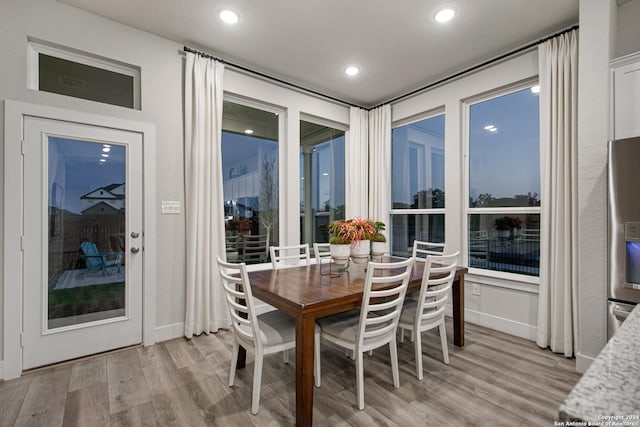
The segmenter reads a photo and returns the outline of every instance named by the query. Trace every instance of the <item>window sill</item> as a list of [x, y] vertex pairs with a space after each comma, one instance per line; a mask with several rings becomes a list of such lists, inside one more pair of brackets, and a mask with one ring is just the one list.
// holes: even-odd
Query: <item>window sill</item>
[[467, 273], [464, 280], [486, 286], [491, 286], [515, 290], [537, 294], [539, 293], [539, 278], [536, 277], [498, 272], [470, 267]]

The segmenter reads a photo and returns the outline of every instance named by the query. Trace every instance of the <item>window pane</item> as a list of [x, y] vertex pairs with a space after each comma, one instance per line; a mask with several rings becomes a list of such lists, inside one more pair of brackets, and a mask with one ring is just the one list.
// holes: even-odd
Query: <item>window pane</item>
[[469, 207], [496, 207], [539, 206], [540, 181], [539, 160], [539, 97], [528, 88], [470, 106], [469, 141]]
[[300, 121], [300, 204], [301, 226], [301, 243], [328, 242], [329, 238], [327, 227], [329, 223], [336, 219], [344, 219], [345, 190], [345, 132], [305, 121]]
[[134, 108], [134, 77], [124, 74], [39, 53], [38, 65], [39, 90], [125, 107]]
[[278, 244], [278, 118], [276, 114], [225, 101], [223, 109], [222, 156], [222, 167], [227, 255], [228, 260], [240, 260], [250, 263], [269, 262], [268, 246]]
[[421, 121], [393, 129], [392, 134], [392, 208], [397, 209], [409, 208], [416, 209], [445, 208], [444, 191], [444, 113]]
[[539, 271], [540, 239], [540, 214], [507, 215], [501, 214], [471, 214], [469, 218], [469, 266], [473, 267], [513, 273], [537, 276]]
[[440, 243], [444, 242], [445, 232], [445, 219], [444, 214], [392, 214], [391, 217], [391, 254], [398, 256], [411, 256], [414, 240], [426, 241]]

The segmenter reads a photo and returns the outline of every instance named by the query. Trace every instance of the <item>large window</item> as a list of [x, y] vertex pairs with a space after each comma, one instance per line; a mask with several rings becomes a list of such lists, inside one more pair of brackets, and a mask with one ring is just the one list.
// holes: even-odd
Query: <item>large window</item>
[[301, 243], [328, 242], [329, 238], [327, 227], [330, 222], [337, 219], [344, 219], [345, 191], [345, 132], [331, 127], [306, 121], [300, 121], [300, 209]]
[[390, 231], [391, 239], [391, 250], [394, 255], [410, 256], [414, 239], [435, 242], [444, 242], [444, 210], [445, 206], [444, 175], [444, 113], [394, 128], [392, 134], [392, 202]]
[[468, 266], [473, 267], [511, 273], [537, 276], [539, 268], [540, 208], [539, 116], [537, 87], [528, 87], [482, 101], [469, 104], [468, 175]]
[[259, 263], [268, 262], [270, 245], [278, 245], [278, 199], [278, 177], [279, 173], [278, 152], [279, 127], [277, 114], [229, 101], [224, 101], [222, 130], [222, 167], [227, 258], [231, 260], [241, 260], [247, 263]]

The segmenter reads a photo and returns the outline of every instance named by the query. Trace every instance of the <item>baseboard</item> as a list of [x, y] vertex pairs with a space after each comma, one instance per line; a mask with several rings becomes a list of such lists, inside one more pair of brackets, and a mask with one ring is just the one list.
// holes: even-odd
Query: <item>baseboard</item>
[[594, 357], [586, 356], [579, 352], [576, 355], [576, 371], [583, 374], [595, 359]]
[[[536, 341], [537, 331], [537, 327], [532, 325], [527, 324], [509, 319], [491, 315], [486, 313], [465, 309], [465, 322], [476, 324], [485, 327], [512, 335], [533, 341]], [[450, 317], [452, 313], [451, 306], [447, 306], [447, 313]]]
[[184, 322], [180, 322], [175, 324], [160, 326], [155, 328], [154, 332], [155, 338], [155, 343], [174, 339], [180, 337], [184, 335]]

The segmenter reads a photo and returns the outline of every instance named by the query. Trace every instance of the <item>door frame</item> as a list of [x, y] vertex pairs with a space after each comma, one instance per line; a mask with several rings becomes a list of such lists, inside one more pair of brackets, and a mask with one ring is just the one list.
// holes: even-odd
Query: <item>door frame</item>
[[[156, 223], [154, 206], [156, 206], [155, 189], [155, 126], [151, 124], [40, 105], [8, 100], [4, 100], [4, 158], [3, 243], [3, 293], [4, 317], [3, 322], [4, 380], [19, 377], [22, 371], [23, 295], [23, 263], [22, 240], [23, 218], [23, 194], [24, 188], [22, 148], [24, 117], [29, 116], [92, 126], [112, 128], [141, 134], [143, 143], [143, 253], [143, 267], [142, 338], [144, 347], [154, 344], [156, 285]], [[14, 286], [7, 284], [20, 284]]]

